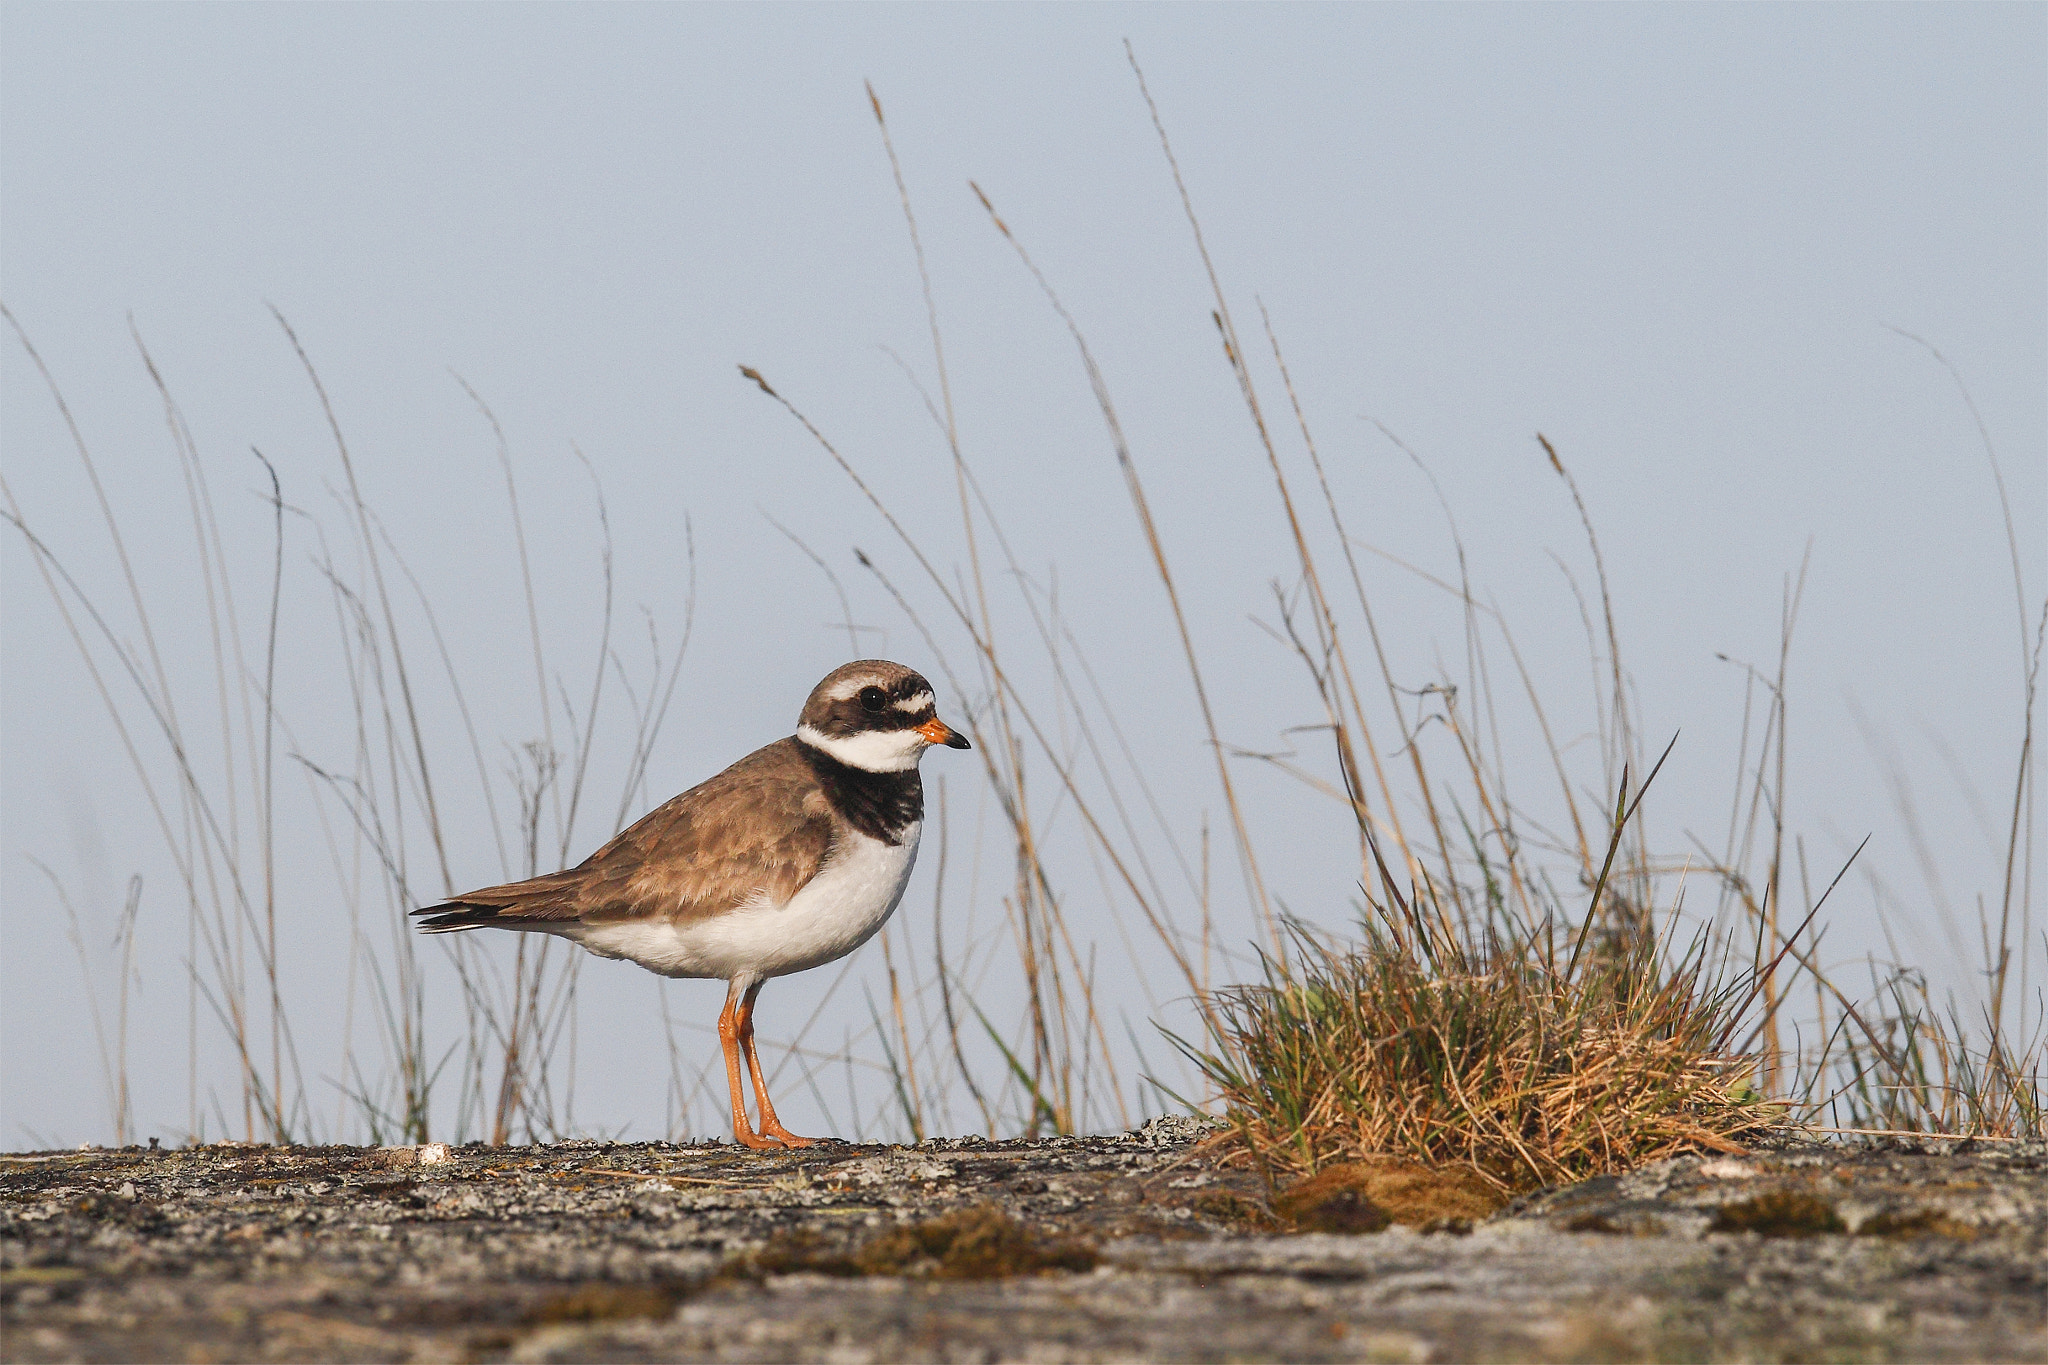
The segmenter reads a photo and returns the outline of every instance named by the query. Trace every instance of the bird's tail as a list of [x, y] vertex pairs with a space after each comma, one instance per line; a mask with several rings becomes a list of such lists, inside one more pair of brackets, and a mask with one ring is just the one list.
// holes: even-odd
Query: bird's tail
[[481, 927], [513, 927], [502, 908], [453, 902], [413, 910], [410, 915], [420, 918], [418, 926], [421, 932], [431, 934], [452, 932]]
[[517, 883], [480, 889], [410, 912], [423, 933], [447, 933], [482, 927], [548, 931], [579, 918], [579, 908], [575, 903], [575, 890], [580, 883], [572, 871], [563, 871]]

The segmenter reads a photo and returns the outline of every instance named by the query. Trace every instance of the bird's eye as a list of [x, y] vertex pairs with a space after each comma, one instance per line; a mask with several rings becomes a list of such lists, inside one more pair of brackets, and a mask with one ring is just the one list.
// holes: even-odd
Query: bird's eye
[[885, 708], [887, 699], [883, 690], [878, 687], [871, 686], [862, 689], [857, 696], [864, 711], [871, 714], [880, 714]]

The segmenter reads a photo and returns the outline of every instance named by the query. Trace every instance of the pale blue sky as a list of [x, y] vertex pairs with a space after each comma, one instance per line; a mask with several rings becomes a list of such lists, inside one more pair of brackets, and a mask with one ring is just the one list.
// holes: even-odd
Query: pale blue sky
[[[1590, 721], [1581, 620], [1550, 552], [1589, 572], [1575, 514], [1532, 439], [1547, 433], [1586, 490], [1650, 735], [1683, 732], [1654, 811], [1665, 847], [1723, 828], [1742, 710], [1736, 659], [1773, 660], [1783, 580], [1813, 551], [1793, 660], [1792, 812], [1818, 877], [1870, 831], [1869, 865], [1923, 910], [1929, 864], [1959, 912], [1994, 891], [2020, 721], [2021, 630], [1998, 505], [1978, 428], [1949, 375], [1896, 327], [1938, 346], [1965, 380], [2004, 468], [2033, 613], [2048, 569], [2048, 11], [2039, 6], [1066, 6], [8, 5], [0, 15], [0, 294], [52, 368], [101, 465], [178, 677], [209, 659], [181, 481], [130, 323], [155, 355], [207, 462], [230, 551], [260, 599], [272, 545], [252, 444], [277, 463], [288, 501], [327, 517], [337, 469], [316, 402], [266, 306], [289, 318], [329, 386], [370, 501], [436, 601], [489, 745], [534, 734], [534, 683], [491, 434], [450, 371], [493, 405], [515, 452], [548, 640], [585, 676], [598, 544], [581, 450], [607, 491], [621, 608], [680, 622], [686, 515], [697, 547], [697, 632], [648, 787], [656, 801], [789, 728], [804, 691], [847, 651], [831, 586], [762, 514], [792, 529], [843, 574], [869, 649], [932, 668], [923, 644], [851, 558], [857, 544], [908, 583], [908, 558], [806, 435], [736, 373], [753, 364], [819, 423], [949, 566], [963, 555], [945, 451], [887, 346], [930, 381], [930, 337], [895, 189], [861, 82], [884, 100], [929, 252], [964, 442], [1027, 567], [1059, 576], [1069, 621], [1186, 832], [1216, 803], [1173, 640], [1073, 346], [966, 187], [981, 184], [1075, 312], [1113, 391], [1191, 605], [1227, 741], [1272, 750], [1315, 714], [1297, 672], [1251, 622], [1288, 566], [1271, 484], [1215, 342], [1206, 283], [1121, 43], [1142, 60], [1242, 328], [1266, 305], [1356, 535], [1441, 575], [1457, 571], [1433, 492], [1376, 422], [1425, 460], [1461, 524], [1475, 580], [1505, 611], [1568, 736]], [[145, 876], [138, 1122], [168, 1135], [186, 1123], [183, 910], [128, 766], [17, 533], [4, 536], [3, 1141], [104, 1139], [108, 1130], [76, 962], [40, 859], [107, 926], [130, 874]], [[120, 601], [94, 503], [46, 392], [10, 336], [4, 349], [5, 476], [26, 517], [95, 593]], [[656, 1048], [653, 983], [634, 968], [589, 965], [578, 1117], [596, 1127], [661, 1127]], [[1353, 868], [1342, 812], [1246, 765], [1256, 824], [1291, 908], [1341, 924]], [[301, 753], [336, 761], [333, 625], [294, 520], [284, 651]], [[312, 1001], [340, 969], [324, 842], [308, 808], [284, 832], [300, 987]], [[1378, 568], [1397, 671], [1417, 687], [1460, 659], [1459, 618], [1434, 591]], [[1867, 884], [1845, 888], [1831, 951], [1884, 951]], [[1962, 979], [1931, 913], [1905, 928], [1898, 949], [1945, 981]], [[463, 886], [501, 874], [479, 806], [455, 837]], [[1888, 787], [1886, 751], [1906, 776], [1930, 857], [1919, 857]], [[676, 1017], [709, 1022], [716, 986], [670, 987]], [[939, 752], [965, 830], [978, 769]], [[825, 983], [799, 978], [768, 997], [806, 1015]], [[1092, 874], [1077, 847], [1071, 906], [1084, 921]], [[798, 1129], [825, 1122], [795, 1095], [783, 1114]], [[906, 904], [931, 910], [928, 862]]]

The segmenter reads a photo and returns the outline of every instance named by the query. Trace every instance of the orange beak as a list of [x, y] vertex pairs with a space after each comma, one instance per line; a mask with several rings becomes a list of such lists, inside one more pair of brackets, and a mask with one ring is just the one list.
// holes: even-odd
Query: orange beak
[[914, 728], [930, 744], [944, 746], [957, 749], [968, 749], [972, 747], [969, 741], [938, 718], [934, 718]]

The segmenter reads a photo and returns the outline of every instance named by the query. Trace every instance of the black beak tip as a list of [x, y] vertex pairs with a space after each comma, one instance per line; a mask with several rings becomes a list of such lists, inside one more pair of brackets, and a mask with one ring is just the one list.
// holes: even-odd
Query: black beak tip
[[947, 747], [962, 750], [967, 750], [973, 747], [967, 738], [956, 731], [951, 733], [945, 742]]

